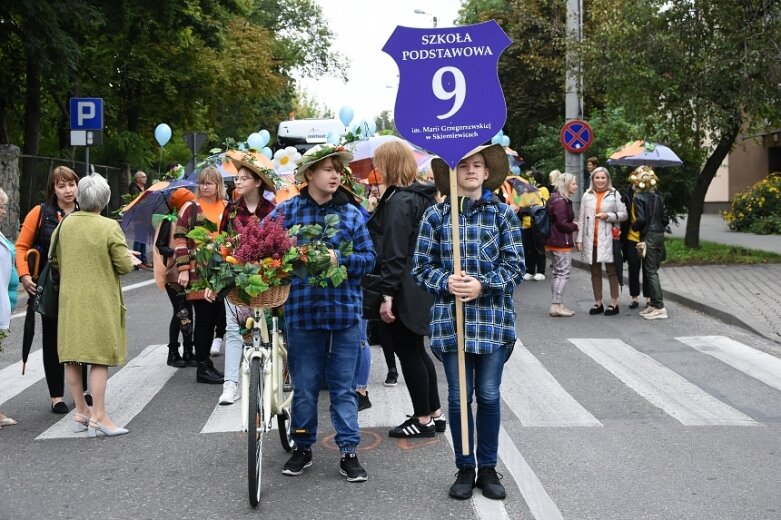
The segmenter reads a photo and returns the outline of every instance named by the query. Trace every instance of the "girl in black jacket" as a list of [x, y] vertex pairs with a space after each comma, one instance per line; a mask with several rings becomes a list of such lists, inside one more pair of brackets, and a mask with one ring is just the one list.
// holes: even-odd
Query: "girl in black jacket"
[[389, 432], [390, 437], [433, 437], [436, 431], [444, 432], [446, 424], [440, 405], [435, 367], [424, 346], [423, 336], [428, 334], [432, 296], [415, 284], [410, 274], [412, 258], [417, 238], [420, 220], [425, 210], [435, 203], [436, 188], [432, 185], [416, 182], [417, 166], [411, 150], [402, 140], [382, 144], [375, 152], [374, 165], [381, 175], [387, 188], [368, 222], [368, 226], [377, 254], [375, 273], [380, 276], [380, 290], [384, 300], [380, 308], [380, 339], [391, 343], [399, 359], [404, 377], [413, 405], [413, 416]]

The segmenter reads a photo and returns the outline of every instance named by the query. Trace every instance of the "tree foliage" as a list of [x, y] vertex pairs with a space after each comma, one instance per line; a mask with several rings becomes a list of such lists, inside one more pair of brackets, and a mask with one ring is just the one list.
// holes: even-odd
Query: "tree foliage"
[[592, 19], [599, 22], [599, 30], [592, 34], [583, 49], [587, 72], [586, 83], [597, 85], [608, 104], [626, 106], [632, 119], [643, 122], [647, 133], [657, 135], [679, 153], [696, 175], [689, 201], [686, 237], [686, 246], [697, 247], [699, 243], [699, 225], [707, 190], [719, 166], [735, 144], [738, 135], [765, 130], [771, 122], [781, 120], [781, 63], [778, 58], [781, 41], [781, 3], [773, 0], [748, 0], [738, 3], [726, 0], [592, 0], [588, 6]]
[[343, 74], [345, 59], [331, 52], [332, 34], [314, 0], [198, 0], [111, 2], [96, 0], [60, 0], [51, 3], [32, 0], [7, 0], [0, 5], [0, 64], [5, 72], [0, 79], [0, 142], [19, 143], [27, 153], [38, 153], [39, 146], [52, 155], [70, 154], [68, 101], [69, 97], [101, 97], [104, 101], [104, 145], [92, 153], [109, 164], [132, 163], [133, 168], [156, 166], [160, 159], [152, 130], [163, 121], [172, 127], [177, 142], [185, 132], [207, 132], [212, 145], [232, 136], [240, 140], [263, 127], [272, 131], [296, 106], [295, 85], [291, 74]]

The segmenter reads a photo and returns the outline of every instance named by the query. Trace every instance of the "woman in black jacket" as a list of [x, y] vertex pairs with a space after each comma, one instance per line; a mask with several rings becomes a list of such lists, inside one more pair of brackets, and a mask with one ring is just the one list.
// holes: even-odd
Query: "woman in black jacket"
[[571, 272], [571, 253], [574, 246], [573, 234], [578, 228], [570, 198], [577, 190], [577, 181], [575, 176], [569, 173], [558, 174], [554, 184], [554, 190], [547, 207], [550, 223], [550, 233], [545, 243], [545, 250], [551, 252], [553, 260], [552, 265], [552, 280], [551, 284], [552, 300], [549, 315], [553, 317], [572, 317], [575, 313], [563, 305], [563, 296], [565, 287]]
[[416, 182], [417, 166], [410, 147], [399, 140], [382, 144], [375, 152], [374, 165], [381, 175], [387, 188], [368, 222], [368, 226], [377, 254], [375, 273], [380, 276], [380, 290], [384, 300], [380, 308], [381, 340], [391, 342], [400, 362], [405, 381], [413, 404], [413, 416], [389, 432], [390, 437], [433, 437], [436, 431], [444, 432], [446, 424], [440, 405], [435, 367], [424, 346], [423, 336], [428, 334], [432, 296], [417, 286], [410, 275], [412, 258], [417, 238], [420, 220], [425, 210], [435, 203], [436, 188], [432, 185]]
[[631, 226], [632, 230], [639, 232], [640, 241], [637, 246], [642, 258], [642, 268], [644, 284], [648, 289], [651, 305], [639, 313], [646, 319], [668, 319], [667, 311], [664, 306], [663, 295], [658, 275], [658, 270], [665, 255], [664, 244], [664, 230], [669, 221], [663, 199], [656, 191], [658, 183], [658, 179], [651, 167], [643, 166], [636, 169], [630, 177], [635, 193], [633, 201], [633, 211], [635, 215], [635, 219]]

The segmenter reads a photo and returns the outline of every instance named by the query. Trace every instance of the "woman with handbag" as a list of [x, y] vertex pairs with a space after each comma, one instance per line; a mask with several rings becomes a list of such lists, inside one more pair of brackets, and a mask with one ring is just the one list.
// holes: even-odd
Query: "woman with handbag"
[[[613, 258], [613, 227], [627, 219], [627, 210], [619, 192], [612, 185], [610, 175], [604, 167], [597, 167], [592, 171], [589, 189], [583, 195], [579, 211], [576, 247], [582, 254], [583, 261], [591, 266], [591, 280], [595, 303], [589, 311], [590, 316], [603, 313], [607, 316], [619, 314], [618, 301], [619, 293], [616, 262], [622, 262], [622, 258]], [[610, 290], [610, 304], [605, 310], [602, 299], [602, 263], [607, 271]]]
[[389, 341], [398, 357], [413, 406], [413, 415], [388, 433], [390, 437], [433, 437], [436, 431], [445, 432], [446, 422], [439, 399], [436, 370], [425, 349], [423, 337], [428, 334], [432, 296], [417, 285], [411, 276], [412, 258], [418, 234], [420, 220], [425, 210], [435, 203], [436, 187], [427, 183], [417, 182], [417, 167], [413, 154], [407, 145], [398, 140], [380, 145], [375, 152], [374, 164], [387, 187], [368, 222], [368, 227], [377, 255], [375, 274], [379, 276], [379, 290], [383, 299], [379, 309], [381, 341]]
[[[82, 178], [78, 184], [78, 198], [80, 209], [63, 221], [53, 233], [54, 252], [52, 263], [60, 271], [58, 353], [62, 363], [66, 364], [67, 380], [77, 408], [71, 426], [74, 432], [87, 431], [90, 437], [96, 437], [98, 431], [110, 437], [126, 434], [129, 430], [118, 426], [106, 415], [105, 396], [109, 367], [125, 363], [127, 352], [124, 301], [119, 277], [132, 271], [134, 266], [142, 263], [128, 251], [126, 239], [117, 221], [99, 215], [110, 200], [110, 189], [105, 179], [95, 173]], [[94, 406], [90, 409], [81, 392], [80, 372], [87, 364], [91, 365], [90, 384], [93, 391]]]
[[[15, 245], [17, 253], [16, 265], [20, 280], [30, 299], [36, 296], [36, 279], [38, 273], [31, 273], [27, 259], [28, 251], [35, 249], [40, 257], [39, 272], [45, 267], [48, 256], [52, 233], [62, 220], [74, 211], [78, 211], [77, 192], [78, 177], [74, 171], [64, 166], [58, 166], [53, 169], [49, 176], [46, 191], [46, 201], [32, 208], [25, 218]], [[58, 317], [42, 317], [42, 348], [45, 377], [50, 395], [52, 412], [58, 414], [68, 414], [69, 408], [63, 400], [64, 392], [64, 369], [57, 355], [57, 341]], [[90, 406], [93, 398], [87, 393], [87, 370], [85, 365], [81, 373], [84, 397]]]

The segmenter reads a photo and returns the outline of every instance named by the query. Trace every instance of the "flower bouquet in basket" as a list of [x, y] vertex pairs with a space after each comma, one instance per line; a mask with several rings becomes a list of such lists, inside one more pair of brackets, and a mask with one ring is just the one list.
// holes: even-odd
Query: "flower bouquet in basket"
[[[347, 271], [345, 265], [337, 266], [335, 262], [336, 258], [330, 251], [335, 248], [328, 243], [336, 235], [338, 230], [339, 216], [334, 214], [325, 215], [324, 221], [325, 227], [318, 224], [302, 225], [294, 225], [287, 231], [290, 235], [296, 237], [299, 245], [295, 246], [296, 256], [294, 262], [294, 273], [303, 279], [307, 279], [312, 286], [326, 287], [330, 284], [335, 288], [347, 279]], [[353, 243], [349, 241], [339, 244], [337, 248], [343, 258], [353, 253]]]
[[293, 238], [288, 235], [282, 218], [259, 221], [253, 216], [246, 225], [236, 224], [236, 235], [232, 236], [224, 232], [213, 237], [196, 227], [187, 236], [196, 242], [196, 268], [199, 272], [199, 283], [219, 294], [224, 295], [234, 304], [272, 307], [280, 305], [287, 299], [294, 261], [298, 256]]

